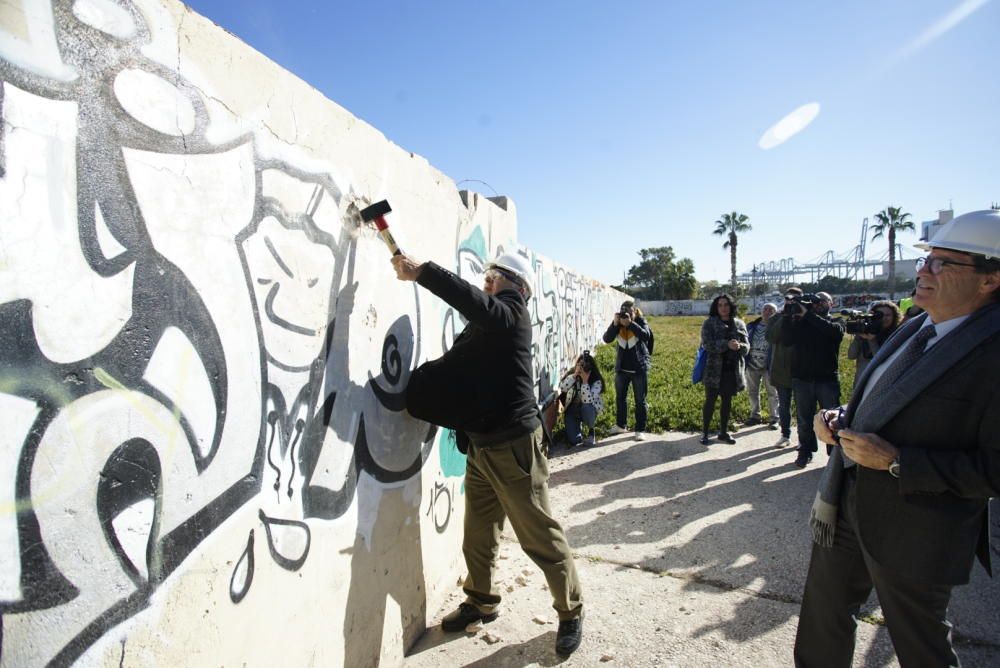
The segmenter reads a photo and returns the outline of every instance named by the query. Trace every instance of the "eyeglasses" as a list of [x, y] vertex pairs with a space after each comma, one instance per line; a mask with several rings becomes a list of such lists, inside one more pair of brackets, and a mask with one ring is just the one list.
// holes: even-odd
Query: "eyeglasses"
[[925, 256], [916, 260], [916, 270], [919, 271], [926, 266], [931, 274], [937, 275], [941, 272], [944, 266], [949, 265], [975, 267], [975, 263], [965, 263], [949, 260], [941, 257]]
[[484, 282], [492, 283], [502, 278], [505, 279], [518, 286], [522, 286], [523, 283], [519, 277], [511, 273], [496, 267], [487, 270], [484, 274]]

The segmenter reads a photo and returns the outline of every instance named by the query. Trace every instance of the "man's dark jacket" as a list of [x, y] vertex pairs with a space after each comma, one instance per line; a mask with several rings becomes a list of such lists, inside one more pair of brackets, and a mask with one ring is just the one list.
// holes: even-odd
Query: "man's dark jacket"
[[843, 327], [837, 322], [828, 317], [819, 315], [811, 310], [799, 318], [783, 318], [780, 324], [780, 344], [794, 346], [795, 353], [792, 362], [792, 378], [812, 382], [829, 382], [838, 381], [839, 349], [844, 333]]
[[[1000, 305], [996, 304], [978, 310], [963, 324], [929, 349], [894, 386], [886, 400], [891, 407], [880, 415], [876, 433], [900, 449], [900, 476], [897, 480], [887, 472], [858, 467], [856, 489], [859, 541], [878, 564], [908, 578], [923, 582], [954, 585], [967, 583], [975, 554], [990, 572], [988, 498], [1000, 495]], [[869, 376], [883, 361], [909, 339], [923, 322], [924, 316], [905, 322], [880, 350], [860, 378], [858, 387], [846, 411], [849, 425]], [[987, 333], [975, 346], [960, 346], [959, 334], [965, 329]]]
[[508, 289], [491, 296], [432, 262], [426, 262], [417, 282], [460, 312], [469, 323], [443, 356], [422, 365], [413, 372], [407, 388], [407, 409], [414, 417], [468, 434], [476, 445], [489, 446], [494, 441], [504, 441], [534, 430], [538, 425], [538, 409], [534, 394], [533, 372], [531, 359], [532, 333], [531, 321], [524, 297], [516, 290]]
[[[630, 347], [625, 346], [623, 338], [618, 341], [616, 346], [617, 352], [615, 368], [616, 373], [626, 369], [633, 372], [643, 370], [648, 370], [652, 364], [652, 359], [648, 348], [651, 335], [650, 329], [643, 316], [636, 316], [630, 323], [628, 328], [638, 341]], [[618, 338], [621, 330], [626, 328], [615, 325], [613, 320], [603, 336], [604, 343], [610, 343]]]

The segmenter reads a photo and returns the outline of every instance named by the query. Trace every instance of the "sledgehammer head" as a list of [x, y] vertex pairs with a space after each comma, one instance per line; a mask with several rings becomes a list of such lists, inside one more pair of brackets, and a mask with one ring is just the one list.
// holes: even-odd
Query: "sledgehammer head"
[[364, 222], [370, 222], [374, 221], [381, 230], [385, 225], [383, 218], [387, 213], [391, 212], [391, 208], [387, 200], [383, 200], [374, 203], [360, 211], [360, 216]]

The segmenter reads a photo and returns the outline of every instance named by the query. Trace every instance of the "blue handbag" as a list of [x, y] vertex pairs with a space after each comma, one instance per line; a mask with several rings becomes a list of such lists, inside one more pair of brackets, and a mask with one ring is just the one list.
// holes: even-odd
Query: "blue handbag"
[[703, 377], [707, 359], [707, 351], [700, 345], [698, 350], [696, 353], [694, 366], [691, 377], [692, 384], [696, 384], [700, 383]]

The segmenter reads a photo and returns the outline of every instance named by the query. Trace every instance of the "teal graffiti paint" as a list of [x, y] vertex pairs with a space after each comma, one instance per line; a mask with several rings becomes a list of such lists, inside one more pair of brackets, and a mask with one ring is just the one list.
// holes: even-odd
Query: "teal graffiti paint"
[[466, 456], [460, 452], [457, 447], [457, 440], [454, 430], [448, 429], [442, 429], [441, 434], [439, 448], [440, 464], [443, 475], [447, 477], [458, 477], [464, 475], [466, 466]]
[[486, 241], [481, 228], [477, 226], [469, 236], [460, 245], [459, 249], [467, 249], [473, 252], [480, 258], [485, 260], [487, 257]]

